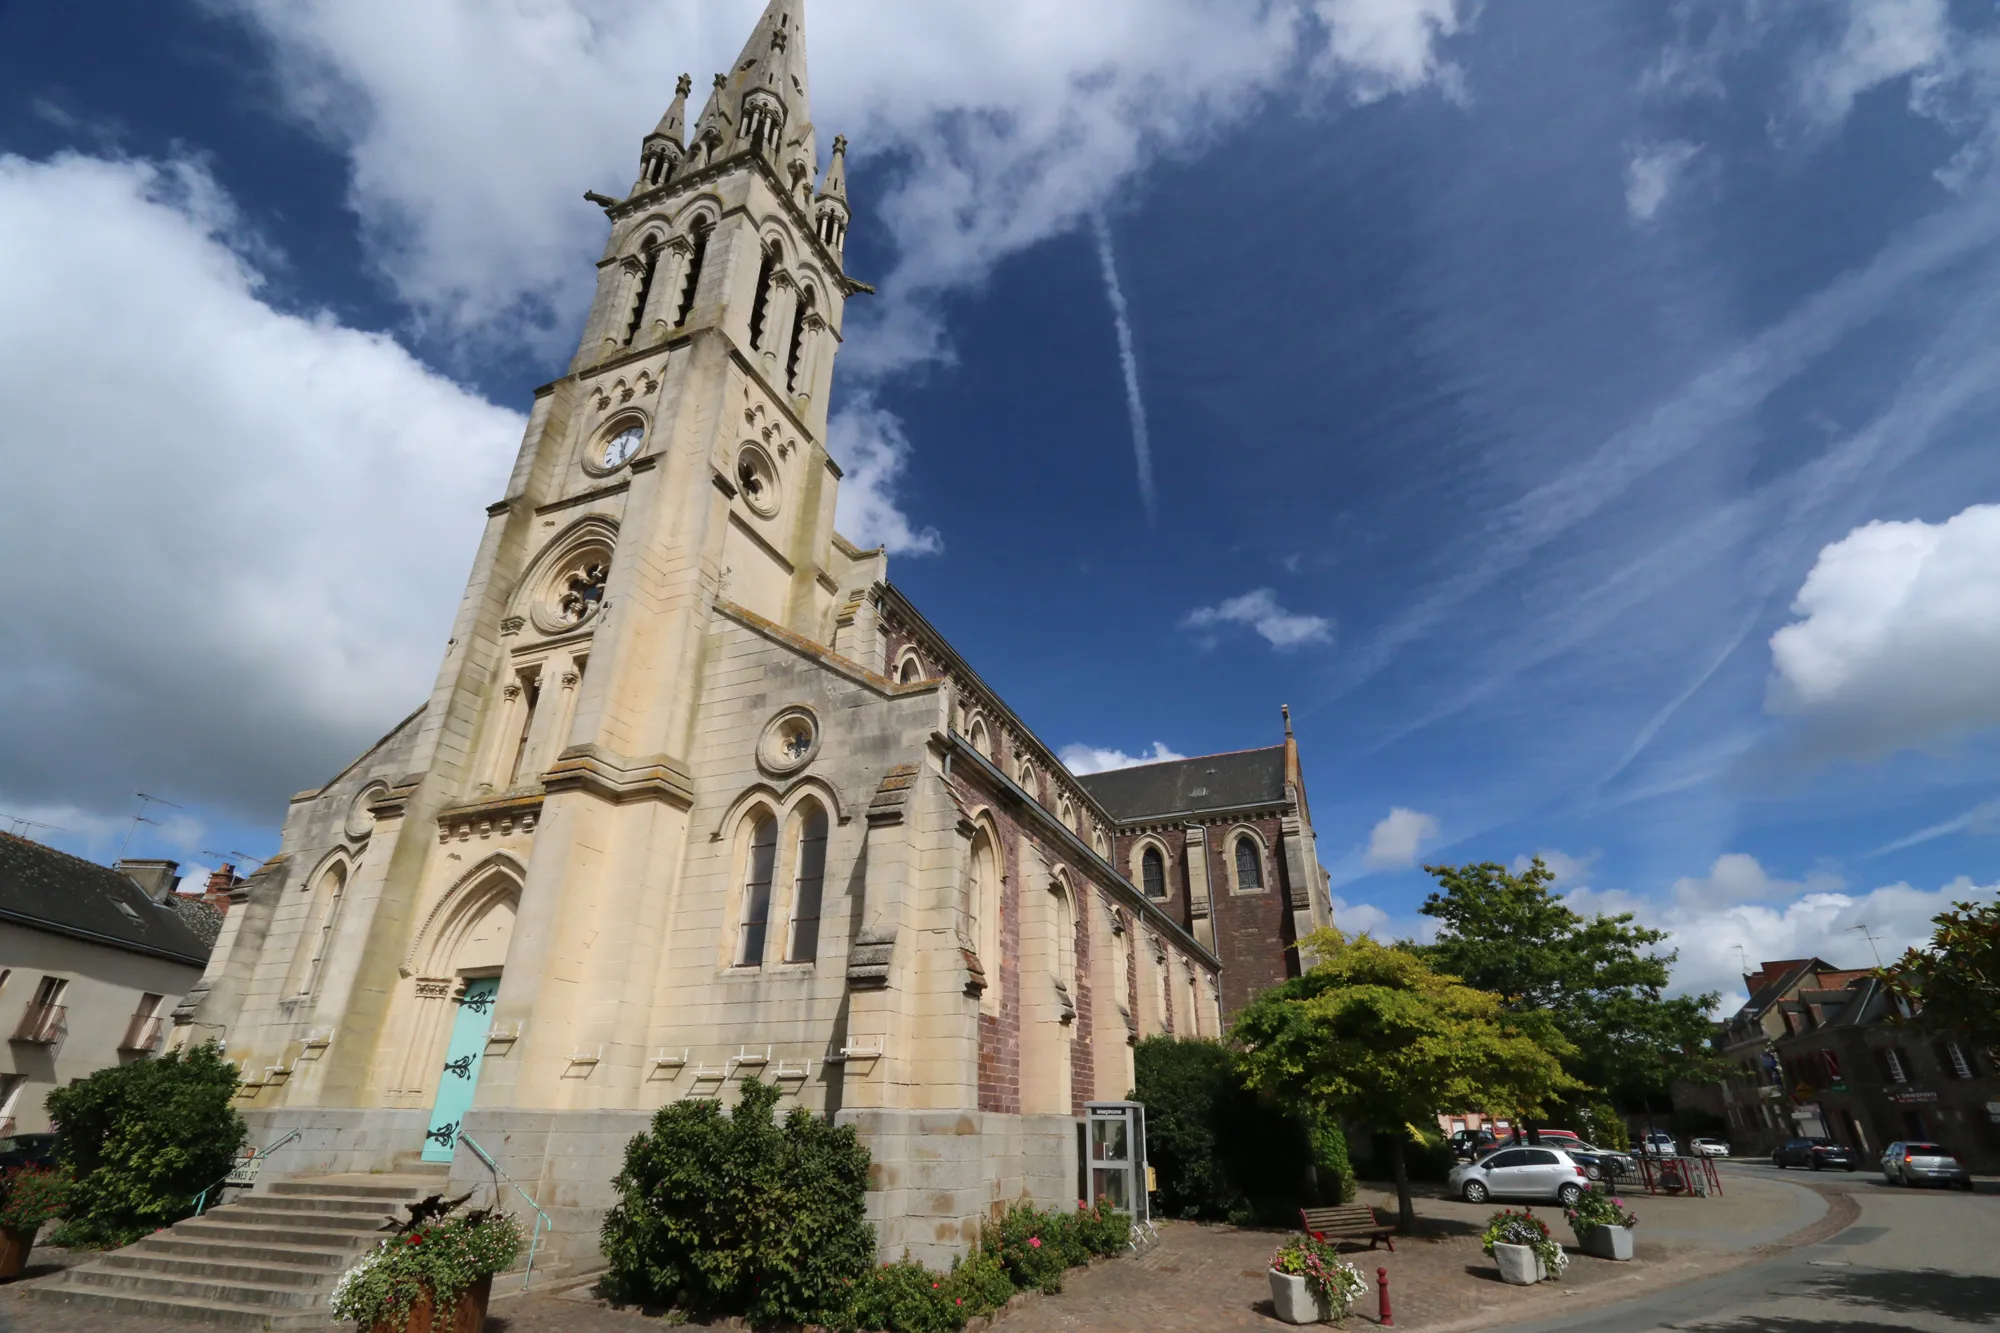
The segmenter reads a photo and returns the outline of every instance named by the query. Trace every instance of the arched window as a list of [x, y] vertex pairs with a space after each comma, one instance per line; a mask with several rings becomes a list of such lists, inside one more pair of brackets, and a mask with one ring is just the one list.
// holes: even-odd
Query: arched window
[[825, 810], [815, 802], [804, 806], [799, 822], [792, 924], [786, 957], [789, 962], [815, 962], [820, 923], [828, 830], [828, 820]]
[[1017, 785], [1021, 788], [1032, 798], [1039, 799], [1039, 792], [1034, 768], [1032, 763], [1024, 760], [1019, 766], [1016, 776]]
[[641, 257], [642, 268], [639, 281], [628, 312], [628, 317], [621, 341], [628, 345], [632, 342], [641, 325], [659, 264], [661, 249], [658, 238], [649, 238], [645, 244]]
[[1148, 898], [1163, 899], [1167, 896], [1164, 857], [1158, 848], [1149, 845], [1142, 854], [1142, 873], [1143, 891]]
[[691, 238], [692, 248], [687, 267], [687, 275], [674, 322], [676, 327], [683, 326], [692, 312], [696, 297], [704, 263], [707, 245], [714, 225], [704, 217], [695, 223]]
[[763, 252], [750, 319], [750, 344], [753, 349], [761, 349], [765, 338], [773, 279], [778, 261], [778, 255], [775, 246], [766, 246]]
[[746, 861], [739, 942], [736, 959], [736, 966], [761, 967], [764, 955], [777, 844], [777, 821], [769, 812], [758, 812], [752, 829]]
[[913, 654], [905, 657], [899, 671], [899, 683], [906, 684], [915, 683], [924, 679], [922, 666], [918, 658]]
[[337, 924], [348, 872], [345, 862], [337, 861], [321, 874], [313, 887], [309, 904], [309, 913], [294, 958], [291, 993], [296, 996], [308, 996], [314, 993], [325, 966]]
[[1235, 841], [1235, 852], [1237, 888], [1240, 892], [1263, 889], [1262, 860], [1260, 849], [1255, 840], [1247, 835], [1241, 835]]
[[968, 738], [974, 749], [984, 757], [990, 760], [993, 756], [993, 749], [990, 734], [983, 719], [975, 718], [971, 725], [971, 730]]
[[1076, 814], [1073, 805], [1065, 798], [1061, 801], [1059, 817], [1061, 823], [1073, 832], [1077, 830]]
[[968, 914], [968, 932], [986, 976], [986, 986], [980, 997], [982, 1011], [997, 1015], [1000, 1009], [1001, 987], [1001, 880], [998, 848], [990, 831], [983, 826], [974, 836], [969, 855]]
[[1052, 886], [1056, 904], [1056, 976], [1066, 989], [1073, 1004], [1080, 993], [1077, 972], [1078, 955], [1076, 945], [1077, 916], [1074, 899], [1066, 880], [1058, 877]]
[[804, 387], [796, 384], [809, 318], [816, 308], [816, 296], [813, 289], [808, 286], [801, 289], [798, 308], [795, 313], [784, 373], [787, 391], [798, 392]]

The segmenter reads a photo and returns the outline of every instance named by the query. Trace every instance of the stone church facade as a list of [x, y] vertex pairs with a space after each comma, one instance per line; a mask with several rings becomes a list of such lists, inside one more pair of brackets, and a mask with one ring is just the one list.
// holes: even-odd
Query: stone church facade
[[263, 1178], [438, 1164], [458, 1187], [491, 1181], [474, 1142], [550, 1213], [561, 1258], [589, 1267], [625, 1144], [669, 1100], [732, 1096], [745, 1077], [775, 1082], [788, 1101], [858, 1126], [876, 1162], [870, 1206], [885, 1251], [945, 1263], [994, 1209], [1022, 1196], [1050, 1205], [1077, 1198], [1076, 1119], [1084, 1102], [1127, 1095], [1135, 1040], [1154, 1033], [1219, 1034], [1231, 938], [1140, 887], [1125, 865], [1141, 829], [1074, 776], [888, 582], [884, 552], [858, 549], [832, 528], [841, 470], [823, 441], [846, 300], [869, 289], [845, 273], [845, 141], [834, 140], [823, 177], [810, 113], [801, 0], [774, 0], [689, 129], [685, 77], [624, 199], [593, 195], [611, 224], [594, 303], [570, 373], [537, 391], [518, 461], [487, 522], [431, 697], [330, 784], [292, 798], [279, 855], [238, 887], [205, 975], [175, 1013], [178, 1042], [218, 1039], [243, 1070], [242, 1108], [259, 1145], [301, 1132], [267, 1164]]

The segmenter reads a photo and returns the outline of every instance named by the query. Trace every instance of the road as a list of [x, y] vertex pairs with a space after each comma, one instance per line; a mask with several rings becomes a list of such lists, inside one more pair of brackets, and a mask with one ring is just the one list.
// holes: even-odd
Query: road
[[1660, 1330], [1707, 1333], [1876, 1333], [1887, 1328], [1953, 1333], [2000, 1324], [2000, 1190], [1985, 1182], [1978, 1194], [1887, 1186], [1878, 1173], [1779, 1171], [1767, 1162], [1737, 1161], [1726, 1166], [1727, 1178], [1779, 1179], [1831, 1194], [1847, 1194], [1859, 1208], [1858, 1220], [1828, 1240], [1671, 1290], [1558, 1318], [1505, 1326], [1493, 1333], [1655, 1333]]

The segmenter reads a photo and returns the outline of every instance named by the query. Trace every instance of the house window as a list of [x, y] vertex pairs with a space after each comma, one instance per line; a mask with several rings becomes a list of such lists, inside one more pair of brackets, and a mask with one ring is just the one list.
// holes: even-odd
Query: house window
[[761, 967], [764, 955], [777, 843], [777, 822], [769, 813], [759, 815], [753, 828], [747, 861], [738, 952], [736, 966]]
[[815, 960], [819, 932], [828, 828], [827, 815], [816, 802], [806, 808], [801, 824], [798, 845], [793, 918], [786, 960], [792, 962], [811, 962]]
[[1165, 876], [1164, 857], [1156, 847], [1147, 847], [1142, 856], [1142, 872], [1143, 888], [1147, 898], [1164, 899], [1167, 895]]
[[142, 995], [128, 1025], [127, 1031], [119, 1049], [126, 1052], [150, 1053], [158, 1046], [161, 1033], [161, 1021], [158, 1013], [164, 997], [158, 994], [147, 993]]
[[1262, 860], [1259, 847], [1253, 838], [1246, 835], [1238, 837], [1235, 843], [1235, 855], [1237, 878], [1237, 890], [1242, 891], [1260, 890], [1264, 887], [1262, 873]]

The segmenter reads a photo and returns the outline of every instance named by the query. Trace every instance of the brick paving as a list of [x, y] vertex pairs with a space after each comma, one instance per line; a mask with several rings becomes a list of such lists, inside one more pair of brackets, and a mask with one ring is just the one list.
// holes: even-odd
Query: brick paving
[[[1434, 1198], [1420, 1201], [1420, 1235], [1397, 1239], [1397, 1253], [1348, 1245], [1346, 1255], [1372, 1283], [1351, 1324], [1358, 1330], [1376, 1322], [1375, 1269], [1388, 1270], [1397, 1328], [1438, 1333], [1546, 1316], [1642, 1294], [1769, 1255], [1775, 1228], [1793, 1229], [1792, 1243], [1815, 1240], [1853, 1219], [1852, 1201], [1836, 1195], [1832, 1209], [1801, 1233], [1788, 1226], [1795, 1194], [1749, 1186], [1724, 1201], [1630, 1199], [1640, 1218], [1640, 1263], [1618, 1264], [1574, 1254], [1563, 1281], [1524, 1288], [1504, 1285], [1477, 1243], [1483, 1209]], [[1062, 1296], [1022, 1299], [997, 1322], [998, 1333], [1242, 1333], [1286, 1328], [1270, 1314], [1266, 1261], [1287, 1233], [1183, 1222], [1164, 1222], [1159, 1244], [1142, 1255], [1105, 1262], [1072, 1273]], [[580, 1290], [496, 1300], [487, 1333], [647, 1333], [663, 1325], [636, 1311], [613, 1309]], [[15, 1290], [0, 1290], [0, 1333], [161, 1333], [161, 1322], [24, 1301]], [[62, 1251], [37, 1249], [29, 1276], [47, 1275], [67, 1260]]]

